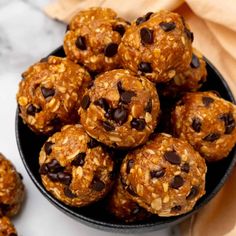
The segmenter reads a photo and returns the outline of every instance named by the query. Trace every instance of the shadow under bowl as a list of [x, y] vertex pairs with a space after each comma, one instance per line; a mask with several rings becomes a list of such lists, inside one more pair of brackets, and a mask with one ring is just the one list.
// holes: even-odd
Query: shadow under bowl
[[[39, 172], [38, 154], [47, 137], [36, 135], [25, 125], [19, 116], [19, 112], [17, 108], [16, 114], [15, 125], [16, 139], [20, 155], [24, 165], [30, 177], [36, 186], [45, 197], [60, 210], [70, 216], [85, 224], [93, 227], [99, 229], [111, 232], [138, 233], [159, 230], [166, 227], [174, 225], [184, 220], [192, 215], [212, 199], [224, 184], [233, 169], [236, 159], [236, 148], [234, 147], [227, 158], [219, 162], [207, 164], [208, 166], [208, 171], [206, 175], [206, 193], [196, 204], [192, 211], [180, 216], [172, 217], [160, 217], [154, 216], [146, 221], [135, 223], [126, 224], [126, 223], [118, 221], [104, 210], [104, 202], [102, 201], [96, 203], [89, 206], [78, 208], [68, 206], [59, 201], [46, 191], [42, 184]], [[231, 102], [236, 103], [230, 89], [220, 73], [217, 70], [207, 59], [205, 59], [207, 64], [207, 73], [208, 71], [207, 81], [201, 89], [202, 91], [211, 90], [215, 90], [225, 99]], [[54, 56], [64, 57], [65, 55], [62, 47], [59, 47], [49, 55], [56, 55]]]

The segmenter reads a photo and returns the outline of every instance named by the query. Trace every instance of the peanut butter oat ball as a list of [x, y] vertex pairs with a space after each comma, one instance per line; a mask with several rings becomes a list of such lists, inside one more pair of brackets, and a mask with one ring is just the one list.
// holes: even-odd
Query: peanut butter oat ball
[[194, 93], [187, 93], [176, 107], [172, 114], [172, 122], [175, 135], [188, 141], [207, 161], [217, 161], [226, 157], [234, 146], [236, 142], [236, 131], [235, 127], [236, 111], [236, 106], [233, 104], [219, 97], [214, 92], [198, 92]]
[[21, 175], [17, 172], [15, 168], [9, 160], [7, 160], [0, 152], [0, 216], [6, 216], [11, 217], [17, 215], [20, 210], [22, 204], [24, 199], [25, 193], [24, 185], [23, 184], [21, 179]]
[[112, 9], [106, 8], [101, 8], [91, 8], [87, 10], [80, 12], [76, 15], [72, 19], [69, 25], [69, 29], [66, 34], [64, 40], [64, 49], [66, 54], [68, 58], [77, 63], [80, 63], [87, 67], [89, 70], [94, 71], [101, 72], [117, 68], [120, 68], [120, 59], [117, 52], [118, 47], [121, 41], [121, 39], [128, 26], [127, 22], [120, 18], [118, 18], [116, 13]]
[[186, 141], [174, 138], [169, 135], [162, 133], [157, 136], [154, 140], [150, 141], [144, 146], [129, 153], [124, 160], [121, 169], [122, 183], [131, 198], [141, 206], [150, 212], [164, 217], [180, 215], [192, 210], [196, 202], [205, 192], [205, 176], [207, 168], [204, 159]]
[[175, 75], [173, 79], [166, 83], [162, 83], [158, 84], [157, 85], [158, 90], [161, 95], [169, 97], [176, 97], [186, 92], [197, 91], [202, 85], [206, 80], [207, 72], [206, 67], [206, 63], [201, 53], [195, 49], [193, 49], [192, 59], [188, 69]]
[[191, 43], [193, 39], [193, 35], [186, 24], [183, 19], [179, 14], [166, 11], [162, 11], [155, 13], [148, 13], [144, 16], [139, 18], [134, 22], [131, 25], [126, 31], [122, 39], [122, 41], [119, 47], [118, 52], [122, 60], [123, 67], [140, 74], [144, 74], [147, 78], [154, 82], [166, 82], [172, 79], [177, 74], [187, 69], [191, 61], [192, 51]]
[[157, 123], [160, 107], [158, 96], [154, 85], [150, 81], [143, 77], [134, 76], [130, 71], [121, 69], [107, 72], [98, 76], [93, 85], [86, 93], [83, 97], [79, 111], [80, 115], [80, 121], [88, 134], [97, 140], [109, 146], [120, 148], [130, 148], [135, 147], [146, 142], [149, 136], [153, 131]]
[[24, 79], [20, 82], [17, 96], [17, 100], [20, 110], [20, 115], [25, 123], [35, 132], [46, 134], [52, 133], [60, 129], [65, 124], [77, 123], [78, 119], [78, 115], [77, 111], [80, 105], [80, 101], [85, 89], [91, 80], [90, 76], [86, 70], [80, 66], [68, 60], [69, 59], [52, 56], [47, 59], [48, 60], [37, 63], [30, 67], [27, 71], [22, 74]]
[[121, 183], [120, 180], [118, 180], [109, 199], [108, 206], [109, 211], [114, 215], [117, 219], [122, 220], [128, 223], [131, 222], [135, 222], [142, 221], [148, 219], [151, 215], [151, 214], [141, 207], [129, 197], [129, 196], [126, 192]]
[[16, 230], [14, 226], [11, 222], [9, 218], [5, 217], [1, 217], [0, 220], [0, 236], [17, 236], [17, 234]]
[[68, 205], [78, 207], [84, 206], [90, 204], [103, 198], [110, 189], [112, 184], [113, 173], [114, 165], [112, 160], [108, 153], [93, 139], [88, 136], [80, 125], [68, 125], [63, 127], [61, 132], [57, 132], [51, 137], [47, 141], [42, 148], [39, 156], [40, 172], [43, 184], [50, 193], [59, 200]]

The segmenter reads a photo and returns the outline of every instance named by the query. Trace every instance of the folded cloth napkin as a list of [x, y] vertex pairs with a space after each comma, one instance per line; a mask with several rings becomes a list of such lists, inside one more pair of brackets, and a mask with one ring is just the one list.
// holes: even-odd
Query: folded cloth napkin
[[[194, 47], [198, 48], [219, 70], [227, 81], [236, 97], [236, 0], [185, 0], [129, 0], [130, 1], [122, 0], [58, 0], [45, 7], [46, 14], [53, 18], [68, 23], [69, 19], [78, 11], [93, 6], [109, 7], [114, 9], [122, 17], [128, 20], [132, 20], [143, 15], [149, 11], [157, 11], [163, 9], [175, 11], [183, 15], [194, 33]], [[210, 203], [201, 210], [190, 219], [180, 225], [181, 235], [186, 236], [220, 236], [224, 235], [231, 236], [236, 236], [236, 169], [235, 169], [223, 188]]]

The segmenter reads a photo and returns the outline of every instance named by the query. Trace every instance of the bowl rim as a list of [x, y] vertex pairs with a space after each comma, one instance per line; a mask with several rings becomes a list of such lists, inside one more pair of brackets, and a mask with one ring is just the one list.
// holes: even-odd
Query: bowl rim
[[[28, 174], [35, 185], [44, 197], [55, 206], [66, 214], [76, 219], [79, 219], [81, 222], [96, 228], [99, 229], [111, 232], [113, 229], [117, 232], [129, 233], [133, 233], [132, 229], [133, 230], [139, 230], [139, 232], [144, 232], [157, 230], [173, 225], [177, 224], [181, 222], [187, 218], [191, 216], [210, 201], [219, 191], [223, 186], [227, 179], [229, 177], [236, 162], [236, 148], [233, 149], [233, 157], [229, 165], [227, 170], [219, 182], [210, 194], [192, 210], [189, 212], [182, 215], [178, 216], [180, 218], [168, 217], [164, 217], [169, 219], [162, 223], [156, 222], [146, 223], [126, 224], [125, 223], [121, 224], [112, 223], [95, 220], [88, 217], [75, 212], [66, 205], [61, 202], [52, 196], [37, 180], [34, 175], [31, 171], [27, 163], [22, 150], [19, 135], [19, 119], [21, 119], [19, 115], [19, 110], [18, 106], [16, 110], [15, 121], [15, 133], [16, 141], [18, 149], [21, 159]], [[231, 102], [235, 104], [235, 99], [231, 90], [228, 85], [226, 81], [221, 74], [211, 62], [204, 56], [204, 59], [208, 65], [217, 75], [220, 79], [226, 89], [231, 100]], [[49, 55], [53, 55], [64, 48], [60, 46], [50, 53]]]

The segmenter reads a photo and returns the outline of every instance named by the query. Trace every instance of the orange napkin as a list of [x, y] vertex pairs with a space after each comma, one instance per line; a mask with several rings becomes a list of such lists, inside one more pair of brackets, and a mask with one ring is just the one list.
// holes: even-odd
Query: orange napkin
[[[236, 1], [234, 0], [178, 0], [99, 0], [58, 0], [55, 2], [45, 7], [46, 14], [55, 19], [68, 23], [73, 14], [80, 10], [93, 6], [109, 7], [114, 9], [120, 15], [128, 20], [132, 20], [143, 15], [149, 11], [157, 11], [163, 9], [175, 11], [184, 16], [194, 33], [194, 47], [198, 48], [219, 70], [227, 81], [236, 97]], [[189, 220], [180, 225], [181, 235], [186, 236], [220, 236], [224, 235], [231, 236], [236, 236], [236, 169], [234, 171], [223, 188], [212, 201]]]

